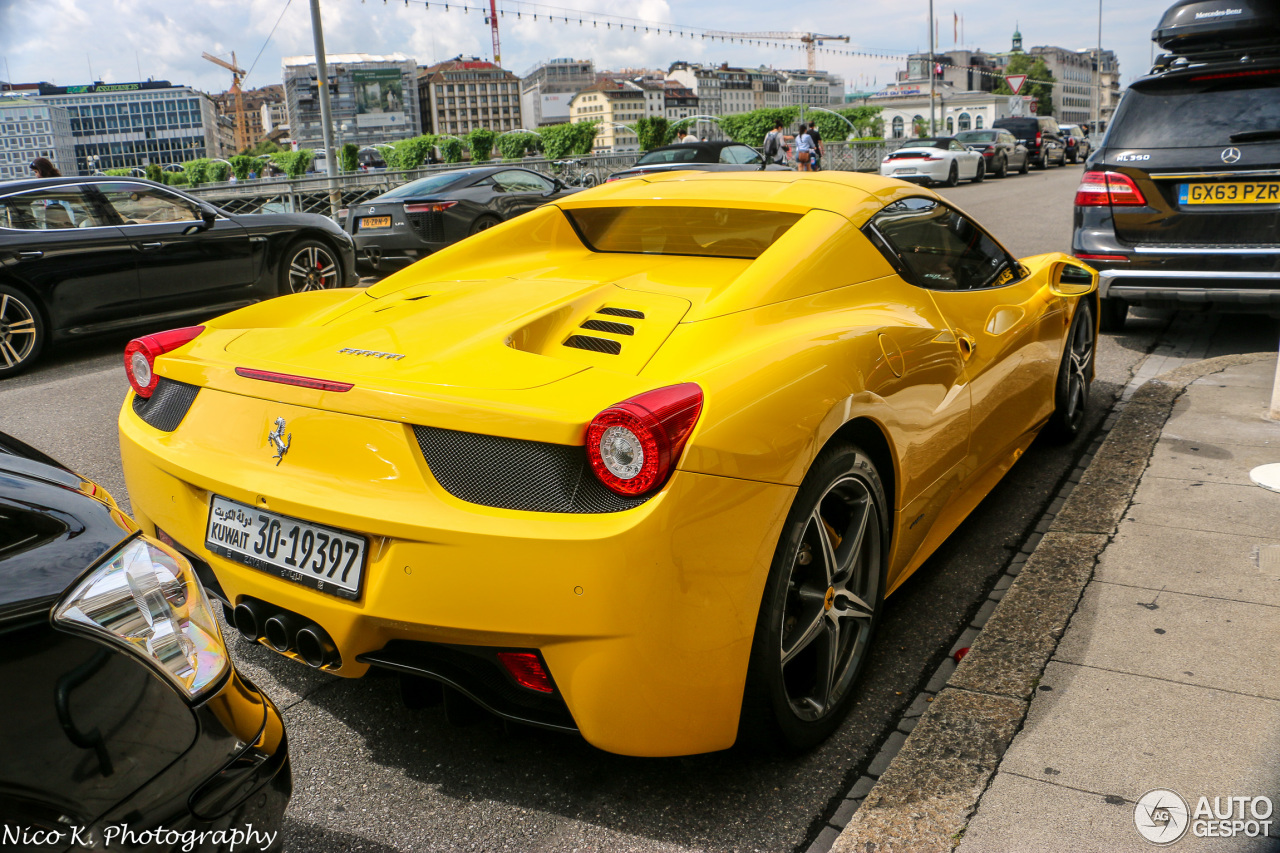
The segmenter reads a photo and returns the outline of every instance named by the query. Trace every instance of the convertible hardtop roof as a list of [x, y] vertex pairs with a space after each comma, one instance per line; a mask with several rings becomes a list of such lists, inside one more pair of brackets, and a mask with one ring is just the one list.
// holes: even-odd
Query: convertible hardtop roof
[[805, 213], [811, 210], [827, 210], [847, 217], [859, 226], [887, 204], [908, 196], [935, 196], [931, 191], [897, 180], [867, 173], [832, 171], [802, 173], [786, 171], [742, 172], [666, 171], [609, 183], [588, 192], [554, 201], [555, 205], [565, 209], [627, 205], [660, 205], [664, 204], [771, 209]]

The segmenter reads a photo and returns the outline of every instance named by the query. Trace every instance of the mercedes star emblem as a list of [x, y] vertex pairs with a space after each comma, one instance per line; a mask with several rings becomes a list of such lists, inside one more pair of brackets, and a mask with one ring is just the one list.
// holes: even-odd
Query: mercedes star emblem
[[1238, 148], [1230, 147], [1222, 151], [1221, 158], [1224, 163], [1233, 164], [1241, 159], [1241, 153]]
[[276, 461], [276, 465], [279, 466], [284, 456], [290, 448], [291, 444], [291, 432], [287, 436], [285, 432], [286, 426], [286, 420], [282, 417], [278, 417], [275, 421], [274, 429], [269, 433], [268, 438], [269, 443], [275, 448], [276, 452], [273, 457]]

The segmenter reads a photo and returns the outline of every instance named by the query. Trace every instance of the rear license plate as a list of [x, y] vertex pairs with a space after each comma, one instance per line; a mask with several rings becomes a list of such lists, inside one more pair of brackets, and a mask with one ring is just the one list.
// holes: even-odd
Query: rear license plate
[[1280, 181], [1264, 182], [1198, 183], [1178, 185], [1179, 203], [1183, 205], [1217, 205], [1240, 204], [1280, 204]]
[[917, 168], [899, 168], [895, 170], [895, 174], [917, 174]]
[[215, 495], [211, 500], [205, 545], [211, 552], [302, 585], [349, 600], [356, 600], [359, 596], [367, 542], [364, 538], [341, 530], [296, 519], [250, 506]]
[[365, 217], [360, 220], [360, 229], [375, 228], [389, 228], [392, 224], [392, 218], [389, 216], [382, 216], [378, 217]]

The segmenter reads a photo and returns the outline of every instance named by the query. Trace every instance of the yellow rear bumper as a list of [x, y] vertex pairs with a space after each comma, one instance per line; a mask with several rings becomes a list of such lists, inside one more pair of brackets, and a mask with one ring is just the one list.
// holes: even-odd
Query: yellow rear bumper
[[[397, 640], [539, 649], [579, 730], [590, 743], [612, 752], [650, 756], [689, 754], [727, 748], [735, 738], [750, 648], [765, 578], [795, 488], [679, 471], [658, 496], [625, 512], [575, 515], [502, 510], [467, 503], [445, 492], [430, 474], [409, 426], [234, 395], [204, 388], [176, 432], [164, 433], [140, 421], [127, 399], [119, 417], [122, 460], [135, 515], [145, 531], [159, 527], [210, 565], [232, 603], [250, 596], [303, 615], [328, 631], [342, 655], [341, 676], [360, 676], [368, 669], [355, 658]], [[203, 545], [211, 494], [365, 535], [370, 542], [361, 595], [357, 601], [342, 600], [212, 554]], [[275, 417], [286, 417], [294, 442], [278, 468], [265, 439]]]

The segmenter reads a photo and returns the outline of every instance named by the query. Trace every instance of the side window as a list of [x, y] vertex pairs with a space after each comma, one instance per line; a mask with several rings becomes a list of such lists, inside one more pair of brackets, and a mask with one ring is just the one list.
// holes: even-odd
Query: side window
[[916, 285], [929, 289], [944, 290], [973, 290], [1002, 285], [1011, 280], [1012, 261], [999, 245], [967, 217], [941, 203], [926, 198], [909, 198], [888, 205], [872, 219], [872, 225]]
[[539, 176], [532, 173], [518, 170], [497, 173], [493, 177], [494, 184], [500, 191], [516, 193], [535, 192], [546, 192], [552, 189], [552, 184]]
[[103, 183], [97, 187], [124, 225], [138, 225], [199, 220], [200, 216], [196, 206], [179, 197], [147, 186], [121, 183]]
[[16, 194], [0, 200], [0, 227], [24, 230], [50, 230], [100, 226], [104, 224], [94, 213], [77, 186], [47, 188]]
[[745, 146], [727, 146], [720, 151], [720, 162], [725, 164], [758, 165], [763, 161], [755, 151]]
[[949, 149], [953, 151], [965, 151], [966, 149], [965, 145], [954, 139], [950, 142]]

